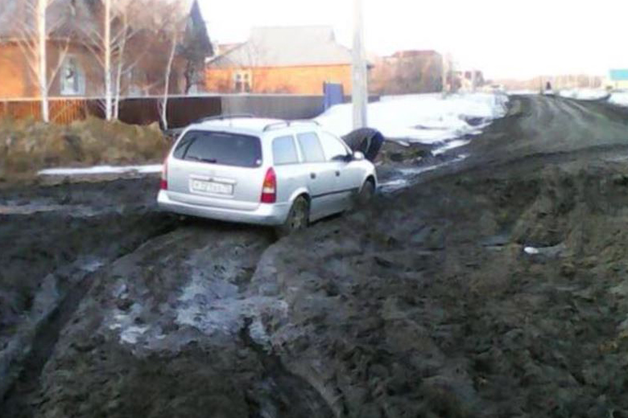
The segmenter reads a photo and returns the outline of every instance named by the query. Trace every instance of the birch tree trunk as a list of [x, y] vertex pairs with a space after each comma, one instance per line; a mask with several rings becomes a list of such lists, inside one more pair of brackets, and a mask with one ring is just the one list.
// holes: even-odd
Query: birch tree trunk
[[168, 60], [165, 77], [164, 86], [164, 94], [161, 105], [161, 118], [163, 129], [168, 130], [167, 109], [169, 95], [170, 77], [172, 70], [172, 66], [176, 52], [176, 48], [178, 40], [176, 33], [173, 39], [172, 46]]
[[48, 0], [38, 0], [37, 7], [38, 48], [38, 52], [37, 56], [38, 60], [38, 77], [39, 91], [41, 99], [41, 112], [43, 121], [46, 123], [50, 122], [49, 111], [48, 91], [47, 72], [47, 43], [46, 20], [46, 12], [48, 4]]
[[120, 50], [118, 54], [118, 59], [116, 77], [116, 87], [115, 92], [113, 118], [118, 121], [119, 118], [120, 97], [121, 93], [121, 84], [123, 69], [123, 59], [125, 50], [126, 42], [126, 37], [124, 37], [121, 42]]
[[105, 114], [107, 122], [112, 120], [112, 85], [111, 62], [111, 0], [105, 0], [104, 45], [104, 62], [105, 84]]

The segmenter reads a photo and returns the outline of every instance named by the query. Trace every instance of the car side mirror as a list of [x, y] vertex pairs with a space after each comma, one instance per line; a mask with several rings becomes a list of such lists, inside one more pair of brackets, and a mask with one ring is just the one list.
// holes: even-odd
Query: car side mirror
[[355, 151], [353, 154], [353, 160], [357, 161], [361, 161], [365, 160], [365, 156], [362, 152], [358, 151]]

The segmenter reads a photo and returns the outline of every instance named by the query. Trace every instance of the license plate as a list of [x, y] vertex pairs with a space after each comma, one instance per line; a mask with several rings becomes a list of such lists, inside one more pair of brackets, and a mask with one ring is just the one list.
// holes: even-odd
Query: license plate
[[233, 185], [229, 184], [211, 181], [195, 180], [190, 180], [192, 191], [202, 193], [216, 194], [223, 195], [233, 195]]

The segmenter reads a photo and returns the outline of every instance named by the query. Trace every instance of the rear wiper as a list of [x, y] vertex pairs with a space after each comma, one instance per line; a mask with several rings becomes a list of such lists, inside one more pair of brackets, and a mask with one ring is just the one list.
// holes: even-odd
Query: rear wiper
[[190, 160], [208, 163], [212, 164], [216, 164], [218, 162], [217, 159], [202, 158], [193, 156], [187, 157], [188, 160]]

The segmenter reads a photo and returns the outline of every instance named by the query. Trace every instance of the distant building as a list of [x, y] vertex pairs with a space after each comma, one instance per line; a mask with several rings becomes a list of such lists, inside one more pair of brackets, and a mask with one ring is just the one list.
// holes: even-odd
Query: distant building
[[483, 72], [478, 70], [466, 70], [462, 71], [456, 71], [456, 77], [459, 83], [460, 90], [467, 91], [471, 91], [475, 89], [483, 87], [485, 83]]
[[351, 94], [352, 66], [352, 56], [350, 50], [336, 42], [333, 28], [325, 26], [307, 26], [305, 27], [269, 27], [253, 29], [248, 41], [239, 45], [231, 45], [218, 48], [222, 53], [209, 60], [206, 65], [206, 87], [208, 91], [227, 93], [283, 93], [313, 95], [321, 95], [325, 81], [343, 85], [345, 94]]
[[390, 56], [375, 60], [370, 73], [370, 90], [377, 94], [401, 94], [442, 92], [443, 80], [443, 56], [434, 50], [408, 50], [398, 52]]
[[628, 89], [628, 69], [613, 69], [615, 70], [610, 70], [608, 79], [605, 84], [607, 88], [616, 89]]

